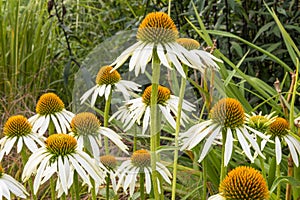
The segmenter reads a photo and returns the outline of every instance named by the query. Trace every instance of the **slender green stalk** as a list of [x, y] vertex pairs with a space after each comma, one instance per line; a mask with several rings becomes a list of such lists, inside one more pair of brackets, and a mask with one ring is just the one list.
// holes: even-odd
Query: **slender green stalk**
[[107, 172], [106, 181], [106, 200], [109, 200], [110, 199], [109, 195], [110, 197], [109, 190], [110, 178], [110, 174], [108, 173]]
[[227, 167], [225, 166], [224, 159], [225, 150], [226, 138], [226, 132], [224, 129], [222, 132], [222, 153], [221, 164], [221, 168], [220, 183], [221, 183], [226, 176], [227, 171]]
[[135, 126], [134, 132], [133, 145], [133, 152], [135, 152], [137, 148], [137, 127]]
[[[177, 169], [178, 151], [179, 144], [178, 139], [180, 128], [180, 123], [182, 107], [184, 96], [186, 85], [186, 78], [182, 77], [181, 79], [181, 83], [179, 95], [178, 108], [178, 112], [176, 118], [175, 139], [174, 137], [175, 148], [174, 152], [173, 171], [172, 190], [172, 200], [175, 200], [176, 192], [176, 185]], [[187, 74], [187, 66], [183, 66], [184, 68], [185, 74]]]
[[92, 200], [97, 200], [96, 190], [95, 186], [95, 182], [92, 178], [91, 180], [92, 187], [91, 192], [92, 196]]
[[[55, 188], [56, 184], [54, 180], [54, 177], [51, 177], [50, 180], [51, 196], [51, 199], [54, 200], [56, 199], [56, 195]], [[48, 132], [49, 136], [53, 134], [54, 134], [55, 129], [54, 126], [53, 122], [51, 122], [49, 123]]]
[[[104, 114], [104, 127], [108, 127], [109, 114], [111, 103], [112, 95], [112, 91], [111, 91], [109, 96], [107, 100], [106, 99]], [[106, 154], [109, 155], [109, 147], [108, 138], [106, 137], [104, 137], [104, 141], [105, 149]]]
[[203, 189], [202, 200], [206, 200], [207, 199], [206, 194], [207, 196], [207, 166], [208, 168], [207, 162], [207, 158], [204, 158], [202, 162], [203, 174]]
[[156, 151], [159, 144], [157, 140], [157, 134], [160, 134], [158, 128], [159, 121], [158, 123], [157, 120], [157, 101], [158, 89], [160, 74], [160, 62], [156, 51], [153, 52], [152, 65], [152, 87], [150, 105], [150, 144], [151, 156], [151, 160], [152, 178], [154, 195], [155, 199], [160, 199], [158, 189], [159, 186], [157, 180], [158, 174], [156, 170], [156, 162], [157, 160], [156, 155]]
[[[277, 193], [276, 197], [277, 195], [276, 199], [280, 199], [281, 189], [281, 187], [280, 182], [277, 186]], [[280, 164], [276, 165], [276, 174], [277, 178], [280, 177], [281, 173], [280, 172]]]
[[140, 174], [140, 181], [139, 179], [140, 183], [140, 198], [141, 200], [145, 200], [145, 188], [144, 184], [145, 180], [145, 175], [142, 171]]
[[[21, 154], [23, 166], [23, 168], [28, 160], [28, 157], [26, 151], [26, 147], [25, 149], [24, 145], [21, 151]], [[29, 180], [29, 186], [31, 191], [31, 195], [33, 199], [33, 200], [37, 200], [37, 198], [35, 194], [34, 195], [33, 184], [31, 177]]]
[[[73, 184], [75, 195], [75, 199], [78, 200], [80, 200], [79, 187], [78, 175], [76, 171], [74, 171]], [[74, 197], [72, 197], [73, 198], [74, 200]]]
[[54, 178], [51, 177], [50, 179], [50, 183], [51, 195], [51, 200], [56, 200], [55, 191], [55, 183]]

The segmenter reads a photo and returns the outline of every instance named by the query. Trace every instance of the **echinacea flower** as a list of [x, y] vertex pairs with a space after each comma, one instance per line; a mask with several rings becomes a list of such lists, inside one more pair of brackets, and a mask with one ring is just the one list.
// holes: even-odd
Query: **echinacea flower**
[[[116, 178], [115, 169], [117, 165], [117, 161], [115, 157], [111, 155], [105, 155], [100, 157], [100, 162], [105, 166], [108, 171], [106, 175], [106, 180], [110, 180], [112, 184], [112, 187], [115, 192], [117, 192]], [[106, 181], [106, 184], [110, 184], [110, 183]], [[108, 176], [109, 174], [109, 179], [107, 178]]]
[[2, 159], [5, 154], [8, 155], [12, 149], [15, 144], [17, 144], [17, 153], [20, 153], [24, 145], [32, 152], [35, 152], [38, 148], [37, 144], [41, 145], [42, 144], [43, 144], [42, 140], [37, 134], [32, 131], [32, 126], [27, 119], [27, 118], [21, 115], [15, 115], [17, 116], [12, 116], [8, 119], [3, 128], [3, 131], [4, 137], [0, 139], [0, 160], [3, 160]]
[[240, 102], [232, 98], [223, 98], [216, 103], [213, 107], [210, 112], [210, 119], [206, 121], [201, 122], [193, 126], [185, 132], [180, 134], [180, 138], [182, 139], [182, 145], [181, 150], [187, 149], [189, 150], [193, 148], [207, 137], [207, 139], [202, 150], [200, 157], [198, 161], [201, 162], [207, 154], [212, 145], [216, 138], [221, 137], [223, 130], [226, 134], [226, 138], [222, 138], [222, 140], [225, 140], [224, 165], [227, 166], [231, 158], [232, 153], [233, 149], [233, 144], [234, 138], [237, 138], [244, 152], [251, 162], [254, 162], [254, 157], [251, 155], [250, 146], [262, 157], [264, 158], [264, 156], [261, 152], [259, 146], [255, 140], [253, 135], [251, 135], [248, 131], [264, 139], [268, 140], [268, 137], [262, 133], [250, 127], [245, 124], [245, 115], [244, 110]]
[[[151, 157], [150, 153], [146, 150], [142, 149], [143, 150], [138, 150], [133, 153], [130, 160], [124, 161], [121, 165], [116, 172], [119, 178], [118, 185], [117, 183], [117, 188], [120, 188], [122, 186], [124, 191], [126, 192], [129, 187], [129, 193], [131, 197], [133, 195], [137, 179], [137, 177], [140, 173], [144, 173], [145, 177], [146, 193], [149, 194], [151, 190], [151, 172], [152, 174], [151, 165]], [[170, 173], [166, 167], [161, 163], [160, 162], [156, 162], [156, 170], [168, 184], [172, 184], [170, 178], [172, 177]], [[160, 192], [160, 188], [158, 188], [159, 193]]]
[[200, 44], [196, 40], [189, 38], [180, 38], [176, 40], [177, 42], [178, 43], [189, 51], [189, 53], [193, 55], [193, 57], [198, 58], [198, 63], [200, 63], [201, 68], [198, 69], [203, 73], [204, 71], [203, 69], [210, 67], [215, 70], [219, 70], [219, 66], [215, 63], [218, 62], [223, 63], [223, 61], [217, 58], [210, 53], [206, 51], [198, 49], [200, 48]]
[[[282, 159], [282, 142], [286, 143], [290, 151], [292, 158], [294, 162], [297, 167], [299, 166], [299, 159], [298, 155], [300, 155], [300, 141], [296, 138], [289, 131], [289, 125], [288, 121], [283, 118], [279, 117], [277, 117], [274, 122], [270, 124], [266, 134], [271, 136], [270, 140], [274, 142], [275, 144], [276, 163], [279, 165]], [[266, 143], [268, 141], [264, 140], [263, 139], [262, 143]]]
[[107, 100], [113, 89], [116, 88], [116, 91], [121, 91], [125, 99], [128, 100], [130, 95], [131, 90], [132, 91], [140, 91], [139, 89], [140, 85], [135, 83], [135, 82], [124, 80], [122, 80], [120, 74], [115, 70], [111, 72], [110, 71], [114, 68], [110, 66], [103, 66], [105, 67], [101, 67], [96, 77], [96, 85], [84, 93], [83, 96], [79, 99], [81, 100], [81, 104], [87, 100], [90, 95], [92, 95], [91, 104], [92, 108], [94, 106], [98, 95], [100, 97], [105, 96], [106, 101]]
[[101, 122], [98, 119], [93, 113], [87, 112], [81, 112], [83, 113], [76, 114], [72, 120], [71, 123], [71, 130], [70, 134], [74, 136], [77, 140], [78, 142], [78, 146], [81, 148], [85, 147], [88, 150], [92, 152], [93, 156], [96, 160], [99, 160], [100, 154], [100, 148], [102, 145], [102, 139], [101, 141], [102, 136], [104, 136], [108, 138], [114, 143], [124, 152], [128, 154], [127, 149], [128, 151], [128, 147], [123, 143], [121, 139], [122, 139], [121, 136], [116, 133], [111, 129], [110, 128], [101, 126]]
[[3, 197], [9, 200], [11, 199], [11, 193], [17, 197], [24, 198], [24, 199], [29, 195], [27, 192], [25, 187], [20, 183], [12, 177], [4, 172], [4, 170], [0, 165], [0, 199], [3, 199]]
[[229, 200], [233, 199], [254, 200], [265, 200], [269, 199], [269, 193], [266, 181], [263, 177], [261, 173], [255, 169], [251, 167], [243, 166], [239, 166], [229, 172], [225, 179], [220, 183], [219, 190], [219, 194], [210, 197], [209, 200]]
[[25, 166], [22, 174], [22, 178], [23, 182], [27, 181], [34, 173], [35, 177], [33, 185], [33, 190], [34, 194], [36, 194], [40, 186], [52, 177], [56, 175], [57, 177], [56, 187], [56, 191], [58, 191], [58, 197], [60, 197], [63, 193], [68, 194], [68, 191], [73, 183], [73, 178], [75, 170], [81, 178], [84, 184], [88, 184], [91, 189], [92, 185], [90, 179], [91, 178], [99, 185], [104, 182], [105, 172], [106, 169], [104, 167], [100, 168], [100, 165], [97, 165], [94, 159], [91, 158], [88, 154], [84, 152], [77, 146], [77, 142], [75, 138], [67, 134], [52, 134], [46, 139], [45, 144], [30, 156]]
[[265, 133], [267, 130], [270, 124], [274, 122], [276, 118], [277, 117], [272, 115], [274, 115], [274, 112], [266, 115], [262, 115], [262, 112], [260, 112], [257, 114], [252, 112], [250, 115], [246, 113], [245, 112], [246, 117], [245, 121], [247, 125], [254, 129], [263, 133]]
[[[125, 131], [129, 130], [136, 121], [139, 125], [142, 119], [143, 124], [142, 133], [144, 134], [148, 127], [150, 120], [150, 100], [151, 96], [152, 86], [148, 86], [144, 91], [142, 97], [135, 99], [130, 100], [125, 103], [126, 106], [120, 107], [119, 111], [115, 112], [112, 116], [111, 119], [115, 118], [120, 121], [124, 123]], [[158, 107], [170, 125], [175, 129], [176, 124], [174, 116], [177, 116], [178, 110], [178, 103], [179, 99], [177, 96], [171, 95], [171, 91], [167, 88], [159, 85], [158, 88], [158, 92], [157, 101]], [[184, 111], [191, 112], [195, 110], [194, 105], [185, 100], [184, 99], [182, 109]], [[181, 125], [184, 126], [184, 123], [188, 122], [188, 116], [182, 111], [181, 118]]]
[[45, 133], [49, 126], [49, 125], [51, 121], [54, 125], [57, 133], [67, 133], [67, 130], [71, 128], [69, 124], [74, 115], [72, 112], [66, 110], [63, 102], [62, 101], [56, 94], [52, 93], [46, 93], [41, 96], [38, 101], [36, 107], [36, 112], [37, 114], [33, 116], [28, 119], [29, 121], [33, 126], [33, 131], [39, 133], [39, 135], [43, 135]]
[[122, 53], [111, 65], [114, 66], [115, 64], [114, 70], [117, 69], [131, 56], [129, 64], [129, 71], [135, 70], [136, 77], [140, 72], [144, 73], [147, 65], [151, 60], [155, 56], [157, 56], [162, 64], [172, 70], [170, 63], [173, 63], [176, 69], [181, 75], [181, 76], [186, 77], [181, 64], [182, 63], [193, 68], [200, 69], [200, 63], [198, 62], [198, 58], [194, 58], [187, 50], [176, 42], [176, 39], [178, 39], [179, 35], [178, 31], [173, 21], [166, 13], [160, 12], [154, 12], [147, 15], [140, 25], [138, 29], [136, 37], [138, 41]]

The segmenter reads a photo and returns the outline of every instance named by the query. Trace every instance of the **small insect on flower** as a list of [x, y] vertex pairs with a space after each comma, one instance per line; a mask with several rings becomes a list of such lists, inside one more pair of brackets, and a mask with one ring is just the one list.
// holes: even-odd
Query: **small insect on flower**
[[[117, 189], [121, 187], [122, 186], [124, 191], [126, 192], [129, 187], [129, 193], [131, 197], [133, 195], [137, 179], [137, 177], [140, 173], [144, 173], [145, 176], [146, 192], [148, 194], [150, 193], [152, 185], [151, 180], [151, 172], [152, 174], [151, 165], [151, 156], [149, 152], [146, 150], [142, 149], [136, 151], [132, 154], [131, 159], [123, 162], [116, 172], [118, 176], [119, 180], [117, 185]], [[161, 163], [160, 162], [156, 162], [156, 170], [168, 184], [172, 184], [170, 179], [172, 176], [166, 167]], [[159, 188], [158, 187], [160, 193], [160, 186]]]
[[225, 179], [220, 183], [219, 190], [219, 194], [209, 197], [209, 200], [229, 200], [233, 199], [254, 200], [265, 200], [269, 199], [269, 193], [266, 181], [264, 179], [261, 173], [255, 169], [251, 167], [239, 166], [228, 173]]
[[[193, 126], [185, 132], [180, 134], [180, 137], [182, 141], [182, 145], [181, 150], [187, 149], [189, 150], [193, 148], [207, 137], [207, 139], [202, 150], [200, 157], [198, 161], [201, 162], [207, 154], [212, 145], [217, 138], [225, 139], [224, 165], [227, 166], [231, 158], [233, 149], [233, 145], [234, 137], [238, 140], [244, 152], [251, 162], [254, 162], [254, 157], [251, 155], [250, 146], [262, 157], [264, 158], [264, 155], [262, 154], [258, 144], [254, 139], [254, 136], [249, 133], [248, 131], [264, 139], [268, 140], [269, 137], [266, 136], [262, 133], [250, 127], [245, 124], [245, 115], [244, 110], [240, 102], [232, 98], [223, 98], [216, 103], [213, 107], [210, 112], [210, 119], [206, 121], [201, 122]], [[226, 134], [226, 138], [222, 138], [222, 134], [223, 130]]]
[[100, 97], [104, 96], [107, 101], [109, 96], [113, 91], [118, 91], [122, 92], [123, 96], [124, 96], [125, 100], [129, 100], [130, 94], [130, 92], [135, 91], [140, 91], [139, 86], [140, 88], [140, 85], [132, 81], [123, 80], [121, 79], [121, 75], [115, 70], [111, 72], [111, 70], [114, 68], [110, 66], [103, 66], [105, 67], [101, 67], [97, 75], [96, 80], [96, 85], [84, 93], [82, 97], [80, 99], [82, 104], [88, 99], [90, 95], [92, 95], [91, 104], [92, 108], [94, 106], [98, 95]]
[[136, 37], [138, 41], [122, 53], [111, 65], [114, 66], [114, 70], [117, 69], [131, 56], [129, 64], [129, 71], [135, 70], [135, 75], [138, 76], [139, 72], [144, 73], [147, 65], [153, 58], [155, 56], [157, 56], [162, 64], [171, 70], [172, 68], [170, 64], [172, 63], [175, 67], [182, 77], [186, 77], [181, 63], [193, 68], [201, 70], [201, 63], [199, 63], [199, 58], [195, 57], [187, 50], [179, 44], [176, 40], [178, 39], [179, 35], [178, 31], [173, 21], [166, 13], [160, 12], [154, 12], [147, 15], [140, 25], [138, 29]]
[[[110, 119], [111, 120], [115, 118], [118, 120], [121, 120], [125, 128], [124, 132], [128, 130], [136, 123], [140, 125], [142, 119], [143, 124], [142, 133], [143, 135], [146, 131], [150, 122], [150, 102], [152, 87], [150, 84], [144, 91], [141, 97], [127, 101], [124, 106], [120, 107], [118, 111], [114, 113]], [[177, 96], [171, 95], [171, 91], [166, 87], [158, 86], [158, 90], [157, 103], [159, 110], [162, 112], [163, 116], [171, 126], [175, 129], [176, 123], [174, 117], [178, 115], [178, 105], [179, 99]], [[185, 100], [184, 100], [182, 105], [181, 124], [183, 127], [187, 123], [189, 118], [183, 111], [190, 112], [195, 110], [194, 105]]]
[[74, 115], [72, 112], [66, 110], [63, 102], [62, 101], [56, 94], [52, 93], [46, 93], [41, 96], [38, 101], [36, 107], [36, 112], [37, 114], [33, 116], [28, 119], [29, 121], [33, 126], [33, 131], [39, 133], [39, 135], [44, 135], [47, 130], [49, 126], [50, 122], [53, 122], [55, 128], [58, 133], [67, 133], [67, 132], [70, 128], [69, 124]]
[[92, 188], [91, 179], [95, 180], [95, 184], [99, 185], [103, 183], [106, 171], [107, 171], [104, 166], [97, 165], [94, 159], [92, 159], [89, 155], [78, 148], [76, 139], [68, 134], [52, 134], [46, 139], [45, 144], [30, 156], [25, 166], [22, 174], [22, 178], [23, 182], [27, 181], [33, 173], [35, 176], [33, 187], [34, 194], [37, 194], [39, 187], [47, 181], [53, 176], [57, 175], [56, 190], [58, 193], [57, 197], [59, 198], [63, 193], [68, 194], [68, 191], [72, 185], [74, 178], [73, 178], [75, 170], [81, 178], [84, 184], [88, 184], [89, 188]]
[[32, 127], [32, 126], [27, 119], [27, 118], [21, 115], [15, 115], [17, 116], [12, 116], [8, 119], [3, 128], [3, 131], [4, 137], [0, 139], [0, 159], [1, 161], [4, 155], [8, 155], [11, 151], [15, 144], [17, 144], [17, 153], [20, 153], [24, 145], [32, 152], [34, 152], [38, 149], [38, 145], [36, 144], [42, 145], [43, 143], [43, 138], [39, 137], [36, 133], [33, 132]]

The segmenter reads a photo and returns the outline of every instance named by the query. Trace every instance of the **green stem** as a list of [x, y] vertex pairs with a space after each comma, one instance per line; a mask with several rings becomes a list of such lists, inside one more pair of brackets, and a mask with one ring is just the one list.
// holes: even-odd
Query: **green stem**
[[91, 180], [92, 187], [91, 192], [92, 196], [92, 200], [97, 200], [97, 198], [96, 195], [97, 197], [96, 193], [95, 182], [92, 178]]
[[[175, 144], [174, 157], [173, 167], [173, 171], [172, 190], [172, 200], [175, 200], [176, 192], [176, 186], [177, 168], [178, 152], [179, 144], [178, 140], [180, 128], [180, 123], [182, 107], [186, 85], [186, 78], [182, 77], [181, 79], [181, 83], [179, 95], [178, 108], [178, 112], [176, 118], [175, 136], [174, 140]], [[187, 66], [183, 66], [185, 74], [187, 74]]]
[[226, 176], [227, 171], [227, 167], [225, 166], [224, 159], [225, 150], [226, 136], [226, 132], [224, 129], [222, 132], [222, 153], [221, 164], [221, 168], [220, 183], [221, 183]]
[[134, 132], [133, 145], [133, 152], [135, 152], [137, 148], [137, 127], [135, 126]]
[[[276, 199], [280, 199], [281, 189], [281, 187], [280, 182], [277, 186], [277, 195]], [[276, 174], [277, 178], [280, 177], [281, 173], [280, 172], [280, 164], [276, 165]]]
[[203, 174], [203, 190], [202, 199], [205, 200], [208, 198], [206, 196], [207, 192], [207, 166], [208, 168], [207, 162], [207, 158], [204, 158], [202, 162]]
[[[104, 122], [103, 126], [106, 127], [108, 127], [109, 114], [111, 102], [112, 96], [112, 91], [111, 89], [110, 94], [107, 100], [106, 99], [104, 114]], [[109, 147], [108, 138], [106, 137], [104, 137], [104, 141], [105, 149], [106, 154], [109, 155]]]
[[142, 171], [140, 174], [140, 198], [141, 200], [145, 200], [145, 188], [144, 183], [145, 179], [145, 175]]
[[110, 194], [109, 196], [109, 189], [110, 179], [110, 175], [111, 174], [107, 173], [106, 180], [106, 200], [107, 200], [111, 199], [109, 198]]
[[78, 174], [75, 170], [74, 175], [73, 179], [74, 178], [73, 182], [74, 180], [73, 185], [75, 194], [75, 198], [76, 200], [80, 200], [79, 187]]
[[152, 178], [154, 195], [155, 199], [160, 199], [158, 188], [158, 184], [157, 180], [158, 174], [156, 170], [156, 160], [157, 162], [156, 153], [157, 147], [159, 144], [157, 140], [157, 134], [160, 134], [158, 129], [157, 114], [157, 101], [158, 89], [160, 74], [160, 62], [157, 54], [155, 50], [153, 53], [152, 64], [152, 87], [150, 105], [150, 142], [151, 160]]
[[[51, 176], [50, 181], [51, 197], [52, 200], [55, 200], [56, 198], [56, 193], [55, 188], [56, 184], [53, 176], [52, 178]], [[55, 129], [54, 125], [52, 121], [50, 121], [48, 129], [48, 132], [49, 136], [53, 134], [54, 134]]]
[[56, 185], [53, 177], [50, 178], [50, 182], [51, 196], [51, 200], [56, 200], [56, 195], [55, 192], [56, 194], [55, 189], [55, 185]]

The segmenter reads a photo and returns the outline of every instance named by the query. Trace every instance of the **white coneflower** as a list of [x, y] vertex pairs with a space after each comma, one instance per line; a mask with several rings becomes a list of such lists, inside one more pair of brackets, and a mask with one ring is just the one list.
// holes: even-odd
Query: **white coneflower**
[[84, 93], [82, 97], [80, 98], [81, 102], [81, 104], [87, 100], [90, 95], [92, 95], [91, 104], [92, 108], [94, 106], [98, 95], [100, 97], [105, 96], [106, 101], [114, 88], [116, 91], [120, 91], [123, 95], [126, 100], [128, 100], [130, 95], [131, 90], [132, 91], [140, 91], [139, 89], [140, 85], [135, 83], [135, 82], [124, 80], [122, 80], [120, 75], [116, 70], [111, 72], [110, 71], [114, 68], [110, 66], [103, 66], [105, 67], [101, 67], [97, 75], [96, 80], [96, 85]]
[[[143, 150], [139, 150], [135, 151], [131, 157], [131, 160], [124, 161], [121, 165], [116, 172], [119, 178], [118, 185], [117, 183], [117, 188], [121, 187], [122, 186], [124, 191], [127, 191], [128, 187], [129, 189], [129, 193], [131, 197], [133, 195], [137, 179], [137, 177], [140, 173], [144, 173], [145, 177], [146, 193], [149, 194], [151, 190], [152, 185], [151, 180], [151, 172], [152, 174], [151, 165], [151, 157], [150, 153], [146, 150], [142, 149]], [[162, 163], [158, 162], [156, 162], [156, 170], [168, 184], [172, 184], [170, 179], [172, 176], [168, 170]], [[160, 188], [158, 188], [158, 189], [160, 193]]]
[[115, 65], [114, 69], [118, 69], [131, 55], [131, 58], [129, 64], [129, 71], [135, 70], [136, 77], [140, 72], [144, 73], [147, 65], [152, 59], [154, 56], [158, 56], [159, 59], [162, 64], [172, 70], [171, 63], [175, 66], [176, 70], [182, 75], [180, 76], [186, 77], [183, 69], [181, 63], [185, 64], [188, 66], [201, 70], [201, 63], [199, 63], [199, 59], [191, 54], [186, 49], [176, 42], [179, 34], [177, 29], [173, 21], [166, 13], [160, 12], [154, 12], [147, 15], [141, 23], [139, 27], [136, 35], [138, 42], [133, 45], [123, 52], [111, 65], [113, 66]]
[[[142, 133], [144, 134], [147, 129], [150, 122], [150, 100], [151, 96], [152, 86], [148, 86], [143, 93], [142, 97], [141, 97], [127, 101], [123, 107], [120, 107], [119, 111], [118, 111], [112, 115], [111, 119], [115, 118], [122, 121], [126, 131], [128, 130], [136, 123], [140, 124], [142, 119], [143, 125]], [[157, 101], [158, 107], [169, 124], [175, 129], [176, 124], [174, 116], [177, 116], [178, 110], [178, 103], [179, 99], [177, 96], [171, 95], [171, 91], [166, 87], [158, 86], [158, 92]], [[191, 112], [195, 110], [194, 105], [184, 100], [183, 103], [182, 110], [187, 112]], [[182, 111], [181, 118], [181, 125], [185, 126], [184, 123], [188, 122], [188, 116]]]
[[180, 138], [182, 139], [182, 145], [181, 150], [187, 149], [191, 149], [201, 142], [207, 137], [207, 139], [202, 150], [199, 161], [200, 162], [204, 159], [216, 138], [222, 137], [222, 131], [226, 132], [226, 139], [224, 157], [224, 165], [227, 166], [231, 158], [232, 153], [233, 149], [233, 144], [234, 138], [237, 138], [244, 152], [251, 162], [254, 162], [254, 157], [251, 155], [250, 146], [261, 156], [264, 158], [264, 156], [261, 152], [259, 146], [255, 140], [253, 135], [251, 135], [248, 131], [264, 139], [269, 139], [264, 134], [250, 127], [245, 124], [245, 115], [244, 110], [240, 102], [234, 99], [230, 98], [225, 98], [218, 101], [210, 111], [210, 120], [205, 121], [195, 125], [185, 132], [180, 134]]
[[220, 183], [219, 190], [219, 194], [211, 196], [208, 200], [229, 200], [233, 199], [254, 200], [265, 200], [269, 199], [269, 193], [266, 181], [263, 177], [261, 173], [255, 169], [251, 167], [239, 166], [228, 173], [225, 179]]
[[193, 57], [198, 58], [198, 63], [200, 63], [200, 67], [202, 67], [198, 69], [203, 73], [204, 71], [203, 69], [210, 67], [215, 70], [219, 70], [219, 66], [215, 63], [218, 62], [223, 63], [223, 61], [217, 58], [208, 52], [207, 51], [199, 50], [200, 46], [199, 42], [196, 41], [196, 40], [189, 38], [180, 38], [178, 39], [177, 38], [177, 43], [178, 43], [189, 51], [193, 56]]
[[9, 154], [15, 144], [17, 144], [17, 153], [20, 153], [24, 144], [31, 152], [35, 152], [38, 148], [37, 144], [41, 145], [43, 144], [42, 140], [37, 134], [32, 131], [32, 126], [27, 119], [27, 118], [21, 115], [17, 115], [9, 118], [5, 124], [3, 128], [3, 131], [4, 137], [0, 139], [0, 160], [2, 160], [3, 156]]
[[0, 164], [0, 199], [3, 199], [3, 197], [9, 200], [11, 199], [11, 193], [17, 197], [23, 198], [25, 199], [29, 195], [27, 192], [25, 187], [20, 183], [12, 177], [9, 175], [4, 173], [4, 169], [3, 169]]
[[[128, 154], [127, 149], [128, 151], [128, 147], [123, 143], [121, 139], [122, 139], [121, 136], [116, 133], [111, 129], [106, 127], [101, 126], [101, 122], [98, 119], [93, 113], [88, 112], [84, 112], [75, 115], [71, 122], [71, 130], [72, 132], [70, 134], [77, 138], [79, 148], [87, 147], [88, 150], [92, 150], [93, 157], [97, 160], [99, 160], [100, 154], [100, 148], [102, 145], [102, 136], [104, 136], [108, 138], [114, 143], [124, 152]], [[87, 142], [88, 140], [88, 143], [84, 143]]]
[[[270, 124], [266, 134], [271, 136], [270, 140], [274, 142], [275, 144], [276, 163], [279, 165], [282, 159], [282, 142], [286, 143], [290, 151], [292, 158], [294, 162], [297, 167], [299, 166], [299, 162], [300, 148], [300, 141], [296, 138], [289, 131], [289, 125], [288, 121], [283, 118], [279, 117], [277, 117], [274, 122]], [[261, 142], [264, 143], [263, 146], [268, 142], [264, 140]]]
[[58, 190], [58, 197], [60, 197], [63, 193], [68, 194], [68, 191], [72, 185], [74, 180], [73, 176], [75, 171], [76, 171], [83, 181], [83, 184], [88, 184], [89, 187], [93, 187], [92, 186], [90, 178], [92, 178], [98, 186], [104, 182], [105, 172], [105, 167], [100, 168], [100, 166], [96, 164], [95, 160], [91, 158], [88, 154], [84, 152], [78, 147], [77, 142], [75, 138], [67, 134], [52, 134], [46, 139], [45, 144], [30, 156], [23, 170], [22, 176], [22, 180], [25, 182], [30, 178], [33, 173], [35, 176], [33, 187], [34, 194], [36, 194], [40, 186], [56, 174], [57, 178], [56, 187], [57, 192]]
[[41, 135], [43, 135], [49, 127], [50, 121], [52, 121], [55, 127], [57, 133], [67, 133], [67, 131], [70, 127], [70, 125], [69, 124], [74, 115], [72, 112], [66, 110], [63, 102], [62, 101], [56, 94], [52, 93], [46, 93], [41, 96], [37, 102], [36, 111], [37, 114], [33, 116], [28, 119], [31, 124], [33, 125], [33, 132], [37, 132]]

